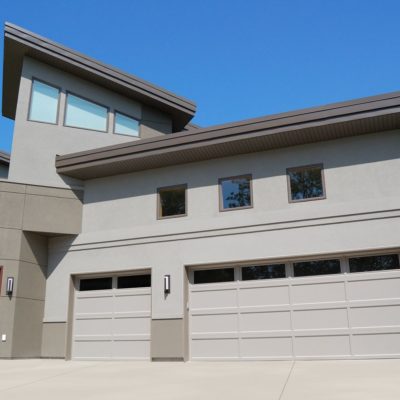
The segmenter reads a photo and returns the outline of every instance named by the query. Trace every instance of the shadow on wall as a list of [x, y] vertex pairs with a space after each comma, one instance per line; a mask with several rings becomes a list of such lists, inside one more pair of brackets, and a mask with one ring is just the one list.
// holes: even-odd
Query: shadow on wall
[[96, 179], [85, 182], [85, 194], [84, 203], [88, 204], [151, 194], [156, 193], [158, 187], [187, 183], [189, 188], [215, 186], [220, 178], [250, 173], [254, 180], [286, 175], [286, 168], [314, 164], [323, 163], [325, 170], [390, 160], [399, 159], [400, 137], [399, 130], [390, 132], [364, 135], [322, 142], [277, 149], [258, 153], [253, 153], [162, 168]]

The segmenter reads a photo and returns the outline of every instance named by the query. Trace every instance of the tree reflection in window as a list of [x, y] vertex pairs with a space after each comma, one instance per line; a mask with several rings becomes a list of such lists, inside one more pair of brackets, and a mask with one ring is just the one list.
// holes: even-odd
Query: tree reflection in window
[[236, 208], [249, 207], [252, 205], [251, 192], [251, 176], [242, 176], [233, 178], [223, 179], [220, 181], [222, 200], [222, 205], [223, 209], [232, 209]]
[[363, 257], [351, 258], [350, 257], [349, 262], [350, 272], [359, 272], [374, 271], [385, 270], [396, 269], [400, 267], [399, 262], [399, 258], [397, 254], [392, 254], [388, 255], [368, 256]]
[[290, 182], [290, 196], [292, 201], [296, 201], [301, 200], [315, 198], [322, 198], [325, 196], [324, 191], [322, 175], [322, 166], [315, 166], [313, 167], [309, 167], [290, 169], [288, 171]]

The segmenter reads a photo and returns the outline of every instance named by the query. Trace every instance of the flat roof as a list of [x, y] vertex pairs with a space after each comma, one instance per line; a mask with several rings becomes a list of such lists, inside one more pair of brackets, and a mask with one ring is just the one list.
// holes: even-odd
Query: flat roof
[[[4, 29], [3, 92], [2, 115], [14, 120], [16, 109], [19, 84], [24, 56], [28, 56], [85, 79], [128, 97], [133, 98], [143, 103], [158, 109], [172, 116], [174, 131], [180, 131], [188, 124], [195, 114], [196, 106], [193, 102], [139, 78], [93, 59], [83, 54], [70, 49], [18, 26], [6, 22]], [[129, 38], [122, 38], [127, 42]]]
[[10, 155], [8, 153], [1, 151], [0, 152], [0, 163], [4, 165], [5, 163], [5, 165], [9, 165], [10, 161]]
[[171, 135], [125, 143], [56, 157], [56, 167], [58, 173], [81, 179], [88, 179], [205, 160], [316, 142], [400, 128], [400, 92], [386, 94], [273, 115], [205, 128], [192, 129]]

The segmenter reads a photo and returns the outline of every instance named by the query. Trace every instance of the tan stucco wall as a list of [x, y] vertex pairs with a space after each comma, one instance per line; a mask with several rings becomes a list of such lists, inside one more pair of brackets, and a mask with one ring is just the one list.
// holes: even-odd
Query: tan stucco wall
[[151, 323], [151, 356], [152, 360], [184, 360], [184, 342], [185, 344], [184, 336], [185, 332], [184, 327], [184, 319], [169, 319], [157, 320], [153, 319]]

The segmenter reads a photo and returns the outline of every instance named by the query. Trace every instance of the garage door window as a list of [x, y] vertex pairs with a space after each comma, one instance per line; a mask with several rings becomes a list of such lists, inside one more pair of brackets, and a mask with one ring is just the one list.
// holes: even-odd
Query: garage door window
[[151, 286], [151, 277], [150, 273], [145, 275], [138, 275], [124, 276], [118, 277], [117, 284], [118, 289], [130, 288], [149, 287]]
[[271, 265], [251, 266], [242, 267], [242, 280], [253, 280], [266, 279], [285, 278], [286, 274], [285, 273], [285, 264], [275, 264]]
[[294, 276], [297, 277], [311, 276], [316, 275], [337, 274], [341, 272], [340, 265], [340, 260], [336, 259], [330, 260], [320, 260], [312, 261], [298, 262], [293, 264]]
[[211, 283], [225, 282], [234, 281], [234, 268], [224, 268], [222, 269], [218, 269], [202, 270], [194, 271], [194, 284]]
[[359, 272], [374, 271], [385, 270], [396, 269], [400, 267], [399, 262], [399, 258], [397, 254], [390, 255], [386, 255], [372, 256], [352, 258], [349, 259], [350, 272]]
[[102, 290], [107, 290], [112, 288], [112, 279], [111, 277], [108, 277], [104, 278], [99, 278], [81, 279], [80, 282], [80, 291]]

